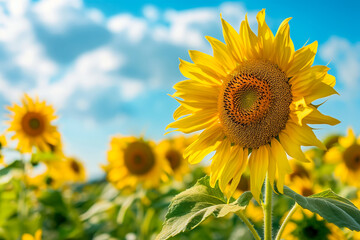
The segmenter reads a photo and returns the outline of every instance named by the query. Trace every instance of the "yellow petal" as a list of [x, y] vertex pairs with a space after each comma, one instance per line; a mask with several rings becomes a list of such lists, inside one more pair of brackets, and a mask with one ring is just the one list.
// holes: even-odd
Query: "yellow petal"
[[318, 45], [317, 41], [314, 42], [298, 50], [294, 53], [294, 56], [289, 68], [286, 73], [288, 77], [289, 77], [293, 76], [299, 72], [307, 69], [310, 68], [314, 61], [314, 60], [317, 50]]
[[244, 172], [246, 168], [248, 161], [248, 150], [246, 147], [243, 151], [243, 156], [239, 156], [239, 160], [241, 160], [241, 164], [242, 164], [238, 171], [235, 173], [235, 177], [233, 178], [229, 189], [228, 188], [227, 197], [229, 201], [230, 197], [230, 196], [234, 196], [232, 195], [234, 194]]
[[288, 22], [292, 19], [290, 18], [286, 18], [281, 24], [277, 32], [274, 40], [275, 48], [275, 53], [273, 57], [273, 58], [275, 62], [280, 68], [282, 70], [286, 72], [288, 70], [289, 66], [289, 62], [292, 60], [294, 52], [294, 46], [292, 41], [290, 37], [290, 28]]
[[224, 138], [224, 136], [222, 132], [222, 128], [220, 124], [216, 124], [206, 129], [199, 135], [198, 139], [191, 144], [185, 149], [184, 154], [184, 158], [185, 158], [190, 162], [188, 163], [194, 164], [198, 163], [207, 155], [216, 149], [219, 143], [217, 142]]
[[37, 240], [41, 240], [42, 236], [42, 230], [40, 229], [36, 231], [35, 234], [35, 239]]
[[213, 187], [215, 186], [216, 182], [219, 178], [220, 177], [225, 165], [225, 163], [230, 156], [231, 143], [227, 137], [223, 141], [222, 140], [216, 149], [216, 152], [212, 158], [211, 166], [210, 181], [210, 186]]
[[274, 36], [272, 32], [268, 26], [265, 21], [265, 9], [263, 9], [257, 14], [258, 28], [258, 37], [259, 43], [260, 53], [264, 59], [271, 59], [271, 58], [273, 54], [273, 48]]
[[217, 102], [206, 102], [190, 101], [186, 101], [178, 99], [174, 97], [174, 99], [180, 103], [181, 105], [190, 110], [194, 112], [198, 111], [199, 110], [207, 110], [214, 109], [215, 112], [217, 109]]
[[205, 73], [206, 69], [202, 69], [198, 66], [192, 63], [180, 59], [179, 69], [182, 74], [187, 78], [195, 80], [202, 82], [213, 84], [221, 84], [221, 82], [218, 75], [214, 74], [214, 72], [206, 72]]
[[257, 149], [253, 149], [253, 153], [252, 151], [249, 161], [250, 177], [250, 188], [253, 195], [255, 199], [259, 204], [260, 202], [260, 195], [262, 186], [265, 179], [266, 174], [268, 167], [268, 151], [266, 147], [262, 146]]
[[242, 156], [243, 158], [243, 147], [233, 146], [230, 151], [231, 151], [229, 159], [226, 159], [225, 165], [223, 171], [219, 180], [219, 186], [222, 192], [224, 192], [226, 187], [229, 183], [235, 176], [235, 174], [239, 171], [242, 166], [243, 162]]
[[224, 38], [228, 48], [236, 62], [241, 62], [242, 58], [243, 59], [241, 50], [241, 46], [240, 39], [239, 35], [233, 27], [223, 19], [221, 18], [222, 23], [223, 31]]
[[193, 112], [181, 105], [174, 111], [173, 116], [174, 120], [176, 120], [183, 116], [187, 115], [192, 113]]
[[271, 142], [271, 154], [274, 161], [277, 161], [277, 170], [278, 174], [277, 187], [281, 194], [282, 192], [283, 194], [283, 188], [285, 175], [290, 173], [293, 171], [292, 170], [289, 164], [285, 151], [280, 143], [274, 138], [273, 138]]
[[172, 128], [176, 129], [172, 131], [181, 131], [185, 133], [191, 133], [205, 128], [208, 127], [214, 123], [218, 117], [217, 116], [217, 111], [213, 109], [209, 110], [201, 110], [190, 115], [177, 120], [169, 124], [166, 128], [167, 129]]
[[327, 74], [322, 81], [324, 83], [332, 87], [334, 87], [336, 83], [336, 78], [333, 76], [329, 74]]
[[240, 32], [240, 37], [242, 45], [242, 48], [244, 56], [248, 59], [254, 58], [258, 58], [259, 54], [259, 49], [258, 40], [257, 36], [253, 33], [250, 27], [248, 22], [247, 15], [245, 17], [245, 21], [241, 21]]
[[228, 75], [227, 74], [225, 70], [221, 64], [214, 57], [202, 52], [194, 50], [190, 50], [189, 53], [190, 57], [196, 65], [197, 66], [203, 71], [209, 73], [211, 73], [211, 75], [218, 75], [218, 78], [224, 78]]
[[300, 126], [296, 124], [289, 121], [286, 125], [285, 131], [287, 132], [288, 136], [292, 136], [299, 143], [304, 146], [316, 146], [323, 150], [327, 150], [324, 144], [318, 139], [317, 138], [312, 130], [309, 126], [305, 125]]
[[268, 172], [268, 179], [273, 189], [274, 189], [273, 185], [275, 180], [276, 172], [277, 159], [275, 158], [273, 158], [270, 146], [267, 145], [267, 147], [269, 155]]
[[345, 148], [347, 148], [354, 144], [356, 140], [356, 137], [352, 128], [348, 128], [347, 132], [347, 136], [343, 137], [339, 137], [339, 144]]
[[174, 85], [174, 89], [177, 90], [172, 96], [181, 98], [185, 100], [197, 101], [202, 102], [217, 102], [218, 95], [220, 90], [218, 86], [217, 86], [202, 84], [196, 81], [192, 80], [186, 80], [184, 81], [178, 82], [178, 83]]
[[295, 139], [289, 137], [289, 136], [285, 131], [281, 131], [279, 135], [280, 142], [283, 147], [288, 155], [300, 161], [306, 162], [310, 162], [302, 151], [300, 147], [300, 144], [294, 140]]
[[318, 109], [311, 105], [308, 107], [310, 107], [313, 109], [311, 113], [306, 116], [303, 120], [303, 123], [306, 124], [326, 124], [334, 126], [340, 123], [340, 121], [327, 115], [322, 114]]
[[26, 233], [22, 235], [22, 240], [35, 240], [33, 236], [27, 233]]
[[321, 98], [329, 96], [333, 94], [337, 94], [333, 87], [324, 82], [328, 76], [327, 72], [329, 68], [325, 66], [314, 66], [304, 71], [299, 73], [292, 78], [291, 78], [289, 82], [292, 86], [292, 91], [294, 99], [305, 98], [306, 103], [310, 103], [315, 100]]
[[331, 164], [335, 164], [341, 162], [343, 158], [343, 153], [336, 147], [332, 147], [325, 153], [324, 158], [323, 158], [325, 162]]
[[307, 105], [304, 98], [299, 99], [301, 100], [293, 101], [290, 106], [291, 113], [290, 111], [290, 116], [292, 120], [301, 126], [302, 126], [302, 122], [304, 118], [308, 116], [313, 110], [314, 109]]
[[226, 70], [230, 72], [231, 71], [236, 67], [236, 63], [233, 58], [231, 54], [228, 50], [225, 44], [218, 40], [212, 37], [208, 36], [206, 36], [207, 41], [208, 40], [212, 47], [214, 56], [218, 61], [218, 62], [222, 63], [225, 69]]

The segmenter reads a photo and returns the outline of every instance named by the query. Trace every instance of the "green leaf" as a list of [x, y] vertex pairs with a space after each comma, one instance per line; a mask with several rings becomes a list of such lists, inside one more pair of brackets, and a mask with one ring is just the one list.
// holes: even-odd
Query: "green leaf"
[[239, 199], [229, 204], [226, 203], [226, 200], [223, 194], [220, 190], [218, 186], [211, 188], [209, 184], [209, 176], [202, 178], [192, 187], [174, 197], [169, 207], [162, 230], [157, 237], [158, 240], [165, 240], [182, 232], [194, 229], [202, 222], [212, 215], [218, 218], [223, 217], [230, 213], [234, 213], [245, 209], [252, 197], [251, 192], [246, 192], [241, 195]]
[[333, 223], [339, 227], [346, 227], [351, 230], [360, 231], [360, 211], [347, 199], [343, 198], [335, 193], [330, 189], [323, 192], [306, 197], [298, 194], [289, 188], [284, 185], [284, 195], [288, 196], [297, 202], [301, 207], [309, 210], [313, 212], [318, 214], [326, 220], [331, 223]]
[[18, 160], [17, 160], [13, 162], [12, 163], [5, 167], [0, 170], [0, 177], [6, 175], [13, 169], [23, 169], [24, 167], [24, 163], [22, 161]]

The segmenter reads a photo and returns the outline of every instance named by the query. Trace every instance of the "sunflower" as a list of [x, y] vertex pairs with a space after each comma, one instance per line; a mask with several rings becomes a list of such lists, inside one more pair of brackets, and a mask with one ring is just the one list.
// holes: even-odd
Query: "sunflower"
[[183, 176], [189, 172], [190, 170], [188, 163], [183, 157], [183, 153], [187, 146], [196, 139], [195, 138], [195, 137], [186, 138], [183, 136], [178, 136], [176, 137], [162, 140], [159, 144], [159, 151], [161, 151], [162, 156], [168, 161], [172, 171], [172, 175], [173, 175], [175, 180], [180, 181], [182, 180]]
[[31, 163], [34, 165], [38, 164], [39, 162], [43, 162], [58, 161], [62, 160], [66, 157], [65, 156], [63, 152], [62, 143], [60, 132], [53, 135], [56, 139], [56, 144], [47, 144], [49, 148], [47, 151], [42, 151], [39, 149], [32, 154], [31, 159]]
[[81, 163], [78, 159], [71, 157], [69, 158], [67, 158], [64, 160], [65, 166], [66, 164], [65, 168], [68, 169], [69, 174], [68, 179], [74, 182], [84, 182], [86, 179], [86, 171], [84, 166], [82, 162]]
[[347, 136], [343, 137], [339, 137], [338, 144], [331, 148], [325, 155], [324, 160], [329, 163], [337, 164], [335, 170], [335, 175], [343, 182], [353, 186], [360, 187], [360, 135], [357, 139], [351, 127], [350, 129], [349, 127]]
[[345, 240], [347, 239], [344, 233], [335, 225], [328, 222], [318, 215], [313, 213], [308, 210], [299, 208], [294, 214], [291, 219], [288, 223], [282, 235], [282, 239], [291, 240], [321, 240], [325, 239], [330, 240]]
[[32, 234], [27, 233], [23, 234], [21, 239], [24, 240], [41, 240], [42, 238], [42, 230], [40, 229], [36, 231], [34, 236], [30, 235]]
[[258, 37], [251, 30], [246, 16], [240, 27], [240, 34], [221, 18], [225, 43], [211, 37], [206, 37], [213, 49], [214, 57], [197, 51], [189, 51], [193, 63], [180, 60], [180, 71], [188, 80], [181, 81], [174, 86], [175, 92], [172, 96], [181, 104], [174, 113], [175, 121], [166, 127], [187, 133], [203, 130], [196, 141], [185, 150], [184, 156], [192, 164], [198, 163], [207, 155], [216, 150], [216, 154], [212, 157], [210, 182], [213, 187], [218, 180], [222, 191], [231, 180], [231, 188], [228, 197], [234, 192], [247, 165], [249, 165], [251, 180], [250, 188], [254, 196], [258, 201], [266, 173], [272, 186], [276, 177], [279, 191], [283, 189], [284, 176], [291, 171], [286, 154], [303, 162], [308, 161], [300, 146], [316, 146], [325, 150], [324, 145], [318, 140], [308, 124], [339, 124], [338, 120], [320, 113], [313, 101], [337, 93], [333, 88], [336, 79], [327, 73], [329, 68], [325, 66], [312, 66], [317, 49], [317, 41], [295, 51], [289, 32], [289, 18], [283, 21], [274, 37], [265, 20], [265, 9], [257, 13], [258, 27]]
[[[48, 188], [58, 189], [68, 185], [72, 183], [80, 183], [86, 181], [86, 171], [84, 165], [80, 161], [75, 158], [71, 157], [66, 157], [62, 158], [47, 159], [43, 161], [36, 165], [36, 168], [31, 168], [28, 172], [26, 178], [27, 179], [26, 183], [30, 186], [40, 190]], [[44, 169], [40, 173], [38, 167]]]
[[153, 141], [147, 141], [142, 138], [116, 136], [111, 139], [110, 145], [110, 149], [107, 154], [108, 165], [102, 167], [107, 174], [108, 181], [114, 184], [119, 189], [129, 188], [133, 190], [140, 184], [145, 188], [154, 188], [158, 187], [161, 181], [167, 181], [168, 179], [167, 175], [172, 171], [166, 159], [162, 156], [160, 151]]
[[34, 100], [25, 94], [22, 100], [22, 106], [15, 104], [7, 109], [11, 112], [9, 126], [8, 131], [13, 132], [12, 140], [18, 140], [17, 148], [24, 153], [32, 152], [34, 146], [43, 151], [49, 151], [50, 149], [49, 144], [56, 144], [56, 136], [58, 133], [57, 128], [50, 123], [57, 118], [54, 114], [54, 108], [50, 105], [46, 105], [46, 101], [39, 101], [39, 99]]
[[320, 186], [316, 183], [308, 178], [304, 178], [298, 177], [297, 176], [292, 179], [292, 183], [291, 181], [288, 186], [293, 190], [299, 194], [303, 196], [307, 197], [314, 194], [319, 192], [322, 190]]

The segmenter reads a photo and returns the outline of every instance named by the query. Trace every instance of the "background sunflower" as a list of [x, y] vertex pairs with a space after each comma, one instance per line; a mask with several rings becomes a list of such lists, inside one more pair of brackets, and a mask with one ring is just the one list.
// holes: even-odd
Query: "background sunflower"
[[8, 132], [15, 134], [10, 138], [13, 140], [18, 140], [17, 148], [25, 153], [32, 152], [34, 147], [35, 147], [43, 151], [50, 151], [49, 145], [55, 145], [57, 137], [59, 134], [56, 127], [51, 122], [57, 118], [54, 114], [55, 111], [51, 105], [47, 105], [45, 101], [41, 101], [37, 98], [34, 100], [25, 94], [22, 100], [22, 105], [15, 104], [7, 109], [10, 111], [10, 118]]

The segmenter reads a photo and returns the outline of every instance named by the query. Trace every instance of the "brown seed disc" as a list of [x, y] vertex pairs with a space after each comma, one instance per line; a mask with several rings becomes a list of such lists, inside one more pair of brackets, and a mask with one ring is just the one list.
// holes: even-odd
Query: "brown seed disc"
[[225, 132], [227, 136], [233, 143], [249, 148], [257, 148], [263, 145], [267, 144], [283, 130], [289, 117], [290, 110], [289, 106], [292, 101], [291, 87], [285, 74], [276, 65], [264, 60], [250, 60], [241, 64], [233, 76], [223, 83], [222, 90], [219, 99], [218, 105], [220, 114], [219, 116]]
[[155, 163], [155, 157], [153, 152], [150, 146], [147, 144], [143, 142], [133, 142], [128, 145], [124, 152], [124, 159], [125, 165], [129, 171], [133, 174], [138, 175], [143, 175], [147, 173], [151, 170]]
[[346, 149], [343, 153], [343, 158], [347, 167], [348, 168], [354, 171], [358, 170], [360, 167], [360, 145], [355, 144]]
[[35, 137], [40, 135], [44, 132], [45, 128], [45, 118], [42, 114], [35, 112], [27, 112], [23, 117], [21, 121], [21, 124], [22, 128], [26, 134]]
[[169, 162], [172, 169], [175, 170], [180, 166], [182, 159], [182, 155], [179, 151], [172, 149], [171, 149], [167, 151], [165, 155], [166, 158]]
[[70, 164], [71, 169], [77, 174], [79, 174], [81, 169], [81, 168], [79, 164], [76, 160], [72, 159], [69, 161], [71, 161]]

